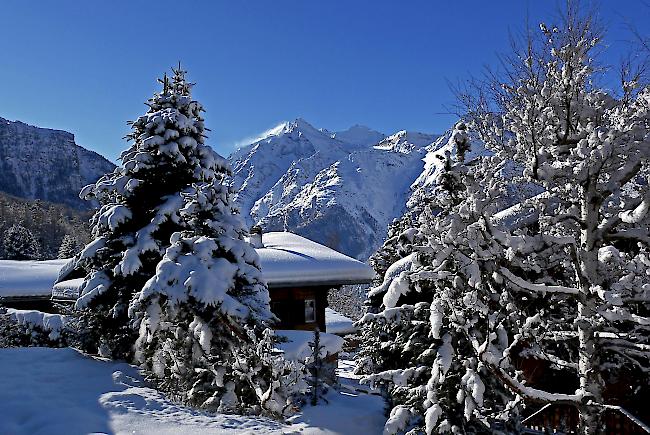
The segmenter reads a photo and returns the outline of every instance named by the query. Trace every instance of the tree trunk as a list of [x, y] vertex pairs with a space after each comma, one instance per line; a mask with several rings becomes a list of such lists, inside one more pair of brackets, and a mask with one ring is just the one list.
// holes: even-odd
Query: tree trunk
[[[601, 417], [600, 419], [602, 398], [601, 389], [601, 381], [598, 370], [598, 357], [596, 353], [594, 339], [596, 335], [589, 316], [593, 315], [593, 310], [590, 306], [590, 300], [583, 302], [579, 302], [578, 307], [579, 316], [578, 325], [579, 351], [579, 389], [585, 396], [583, 402], [579, 408], [580, 418], [580, 424], [579, 433], [586, 435], [595, 435], [601, 433]], [[580, 299], [584, 299], [582, 293]]]
[[592, 286], [598, 284], [600, 280], [598, 276], [598, 245], [597, 234], [599, 207], [593, 187], [586, 189], [582, 207], [582, 216], [585, 226], [581, 231], [579, 257], [579, 271], [578, 275], [580, 292], [578, 296], [578, 316], [576, 324], [578, 330], [579, 348], [578, 374], [579, 378], [579, 389], [585, 396], [579, 408], [580, 420], [579, 433], [585, 435], [595, 435], [603, 432], [601, 421], [602, 390], [598, 354], [596, 350], [595, 335], [595, 324], [597, 302], [591, 291]]

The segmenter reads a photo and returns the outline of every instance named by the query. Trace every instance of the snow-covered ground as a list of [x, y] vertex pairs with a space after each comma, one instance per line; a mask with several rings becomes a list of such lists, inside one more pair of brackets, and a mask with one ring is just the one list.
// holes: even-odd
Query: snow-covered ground
[[172, 403], [160, 393], [144, 384], [136, 368], [127, 364], [91, 358], [69, 348], [58, 349], [44, 348], [11, 348], [0, 351], [0, 435], [72, 435], [92, 433], [165, 435], [172, 434], [374, 434], [381, 433], [385, 419], [383, 415], [384, 402], [380, 397], [356, 392], [357, 379], [351, 373], [351, 362], [342, 360], [339, 366], [344, 390], [330, 392], [327, 397], [330, 403], [312, 407], [308, 406], [286, 424], [269, 419], [231, 415], [202, 413]]
[[50, 296], [54, 282], [58, 276], [60, 270], [68, 260], [26, 261], [0, 260], [0, 297], [31, 296]]

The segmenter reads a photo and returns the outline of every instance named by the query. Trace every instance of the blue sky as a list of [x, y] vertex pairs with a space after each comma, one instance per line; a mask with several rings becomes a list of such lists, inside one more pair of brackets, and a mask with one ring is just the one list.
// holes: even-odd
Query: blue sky
[[[496, 64], [496, 54], [508, 51], [509, 32], [522, 29], [527, 13], [532, 24], [555, 15], [557, 1], [497, 0], [493, 1], [379, 0], [345, 0], [117, 1], [40, 1], [2, 0], [0, 28], [0, 116], [75, 133], [78, 144], [97, 151], [114, 160], [126, 145], [122, 138], [129, 130], [125, 122], [145, 112], [144, 102], [158, 88], [155, 79], [181, 59], [196, 85], [194, 94], [205, 106], [211, 146], [227, 156], [237, 144], [285, 120], [303, 117], [316, 126], [338, 131], [358, 122], [389, 134], [400, 129], [442, 133], [455, 119], [445, 111], [453, 99], [447, 84], [479, 73], [484, 66]], [[605, 61], [615, 64], [632, 38], [627, 22], [650, 35], [650, 5], [642, 0], [601, 1], [601, 17], [607, 27], [609, 48]]]

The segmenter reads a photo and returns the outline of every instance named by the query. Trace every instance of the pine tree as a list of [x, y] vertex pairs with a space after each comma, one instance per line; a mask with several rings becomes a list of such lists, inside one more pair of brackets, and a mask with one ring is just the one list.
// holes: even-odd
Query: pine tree
[[259, 344], [264, 340], [266, 324], [274, 318], [270, 311], [268, 292], [261, 275], [257, 253], [243, 238], [245, 234], [243, 222], [235, 210], [228, 187], [223, 184], [223, 177], [227, 174], [225, 170], [207, 182], [197, 184], [183, 193], [184, 205], [178, 215], [186, 230], [172, 234], [172, 242], [158, 266], [155, 275], [136, 296], [131, 305], [130, 315], [139, 325], [140, 330], [136, 348], [136, 358], [163, 390], [192, 405], [221, 412], [265, 412], [282, 415], [290, 403], [290, 385], [283, 385], [278, 381], [292, 370], [282, 359], [271, 356], [272, 349]]
[[[409, 210], [401, 217], [395, 220], [389, 225], [387, 238], [383, 245], [370, 257], [369, 262], [375, 271], [377, 277], [374, 282], [375, 288], [380, 287], [384, 277], [388, 271], [388, 269], [400, 260], [406, 258], [413, 253], [413, 246], [421, 242], [419, 239], [420, 235], [416, 225], [417, 215]], [[380, 292], [371, 292], [365, 303], [368, 312], [375, 313], [379, 311], [381, 307], [381, 298], [384, 294]]]
[[77, 253], [79, 248], [78, 247], [79, 243], [75, 237], [69, 234], [65, 234], [63, 238], [60, 245], [58, 252], [58, 258], [60, 259], [73, 258]]
[[19, 224], [15, 224], [4, 231], [3, 242], [4, 255], [6, 259], [15, 260], [34, 260], [40, 258], [40, 245], [30, 230]]
[[105, 356], [131, 360], [138, 332], [129, 325], [128, 307], [135, 293], [141, 290], [156, 273], [156, 266], [172, 243], [170, 239], [173, 233], [184, 229], [179, 214], [184, 202], [181, 193], [191, 188], [193, 183], [210, 183], [218, 176], [227, 172], [227, 162], [204, 144], [204, 128], [201, 105], [190, 97], [191, 85], [185, 80], [183, 71], [177, 68], [171, 81], [165, 76], [161, 81], [163, 89], [148, 101], [149, 111], [130, 124], [132, 131], [126, 138], [134, 143], [120, 155], [121, 164], [113, 172], [103, 176], [93, 185], [85, 187], [80, 194], [83, 198], [99, 201], [100, 207], [91, 220], [93, 240], [82, 252], [80, 264], [90, 271], [76, 306], [82, 310], [80, 323], [86, 336], [87, 350], [98, 351]]
[[496, 421], [502, 421], [504, 432], [516, 415], [505, 412], [513, 396], [489, 372], [478, 356], [490, 337], [497, 336], [503, 341], [506, 330], [504, 326], [516, 321], [504, 308], [504, 302], [509, 300], [494, 276], [495, 260], [504, 256], [503, 250], [489, 236], [485, 218], [493, 213], [503, 190], [496, 175], [501, 164], [496, 158], [486, 158], [474, 163], [470, 173], [465, 161], [469, 140], [465, 125], [460, 122], [449, 137], [449, 144], [438, 156], [441, 162], [434, 189], [422, 210], [417, 223], [415, 243], [410, 246], [411, 253], [393, 264], [386, 272], [383, 283], [369, 293], [370, 298], [381, 299], [380, 312], [368, 314], [362, 318], [363, 346], [357, 361], [359, 370], [366, 374], [363, 381], [383, 388], [392, 409], [384, 433], [455, 433], [461, 431], [473, 433], [492, 433]]
[[104, 355], [133, 359], [144, 368], [153, 383], [179, 401], [214, 411], [229, 412], [285, 414], [292, 406], [293, 388], [298, 386], [295, 366], [273, 354], [273, 336], [266, 324], [275, 319], [270, 311], [268, 291], [261, 275], [257, 252], [244, 240], [246, 230], [231, 197], [232, 193], [225, 182], [230, 170], [228, 163], [206, 145], [201, 105], [191, 98], [191, 86], [179, 66], [171, 80], [162, 79], [163, 89], [149, 101], [149, 111], [133, 123], [130, 137], [135, 143], [121, 155], [122, 165], [85, 190], [86, 197], [98, 199], [102, 207], [93, 217], [95, 239], [81, 254], [81, 262], [92, 270], [76, 306], [84, 310], [81, 320], [92, 344]]
[[320, 341], [320, 332], [317, 327], [314, 331], [313, 340], [309, 342], [309, 346], [312, 352], [307, 364], [307, 369], [309, 377], [307, 382], [309, 386], [310, 403], [312, 406], [316, 406], [320, 399], [327, 400], [323, 397], [327, 390], [328, 365], [324, 360], [322, 356], [324, 353], [324, 347]]

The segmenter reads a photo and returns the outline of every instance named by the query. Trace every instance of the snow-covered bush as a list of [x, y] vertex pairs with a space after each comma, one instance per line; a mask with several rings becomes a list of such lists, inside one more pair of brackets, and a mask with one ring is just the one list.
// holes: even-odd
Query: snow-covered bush
[[34, 310], [27, 310], [9, 309], [0, 307], [0, 348], [7, 347], [30, 347], [35, 346], [60, 347], [68, 345], [68, 337], [70, 334], [67, 317], [63, 315], [46, 313]]
[[3, 237], [3, 244], [4, 258], [11, 260], [32, 260], [40, 258], [40, 245], [32, 233], [28, 229], [21, 225], [15, 224], [5, 230]]

